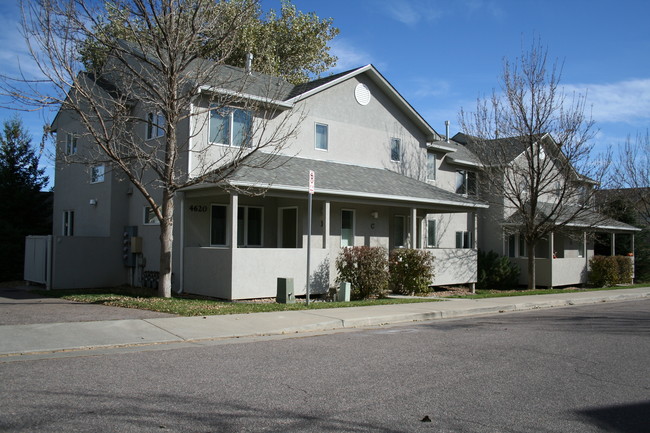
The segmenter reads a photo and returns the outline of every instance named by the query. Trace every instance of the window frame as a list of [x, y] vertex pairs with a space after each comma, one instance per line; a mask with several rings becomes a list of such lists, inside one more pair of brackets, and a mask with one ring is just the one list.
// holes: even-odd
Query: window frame
[[[327, 124], [316, 122], [315, 125], [315, 140], [314, 145], [316, 150], [324, 151], [328, 151], [329, 147], [329, 128], [328, 124]], [[324, 135], [325, 147], [319, 147], [319, 133], [318, 131], [319, 127], [323, 127], [324, 129], [325, 134]]]
[[163, 136], [165, 132], [164, 129], [166, 121], [163, 115], [158, 112], [148, 112], [147, 115], [145, 138], [146, 140], [150, 140], [159, 138]]
[[[402, 154], [401, 139], [399, 138], [392, 137], [390, 141], [390, 157], [392, 162], [402, 162]], [[396, 157], [394, 156], [397, 155]]]
[[[146, 205], [143, 208], [143, 225], [152, 226], [156, 225], [160, 225], [160, 222], [157, 217], [153, 211], [153, 207]], [[149, 215], [152, 218], [148, 218]]]
[[[349, 247], [353, 247], [355, 243], [355, 238], [356, 222], [355, 215], [356, 213], [354, 209], [341, 209], [340, 216], [341, 217], [340, 224], [341, 229], [340, 238], [340, 242], [341, 248]], [[345, 229], [347, 230], [351, 230], [350, 235], [351, 233], [351, 239], [345, 239], [347, 241], [349, 241], [349, 244], [344, 244], [344, 237], [343, 232], [344, 229], [343, 224], [344, 220], [343, 216], [344, 212], [351, 212], [351, 221], [352, 225], [351, 229]]]
[[[437, 177], [437, 155], [433, 152], [427, 152], [426, 171], [426, 181], [435, 181]], [[433, 163], [431, 163], [430, 159], [433, 159]]]
[[64, 154], [67, 155], [73, 155], [77, 153], [78, 145], [78, 141], [77, 143], [78, 138], [76, 134], [69, 132], [67, 133], [66, 134], [66, 140], [64, 150]]
[[[237, 248], [259, 248], [263, 247], [264, 241], [264, 207], [260, 206], [246, 205], [238, 205], [237, 214]], [[251, 244], [249, 241], [249, 223], [250, 225], [249, 212], [250, 209], [256, 209], [260, 210], [260, 220], [259, 225], [260, 240], [259, 244]], [[244, 209], [243, 220], [243, 231], [239, 225], [240, 217], [240, 210]], [[243, 242], [240, 244], [240, 237], [243, 237]]]
[[105, 165], [103, 164], [95, 164], [97, 165], [92, 165], [90, 168], [90, 183], [92, 184], [103, 183], [105, 180]]
[[70, 237], [74, 235], [74, 216], [75, 210], [63, 210], [62, 232], [62, 236]]
[[[217, 145], [226, 147], [245, 148], [252, 148], [252, 143], [253, 115], [251, 111], [236, 107], [226, 107], [215, 105], [213, 104], [208, 112], [208, 143], [212, 145]], [[226, 136], [227, 134], [228, 143], [221, 143], [213, 140], [212, 126], [213, 112], [218, 113], [220, 117], [227, 121]], [[247, 121], [247, 134], [242, 137], [240, 144], [236, 144], [235, 140], [237, 137], [235, 118], [235, 113], [244, 113]]]

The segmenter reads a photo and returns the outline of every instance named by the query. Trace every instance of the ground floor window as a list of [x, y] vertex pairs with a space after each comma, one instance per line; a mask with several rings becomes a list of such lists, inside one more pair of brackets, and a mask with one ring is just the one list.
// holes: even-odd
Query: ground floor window
[[263, 209], [260, 207], [238, 206], [237, 223], [237, 235], [238, 239], [237, 244], [241, 247], [262, 247], [263, 216]]
[[211, 205], [211, 225], [210, 244], [214, 246], [225, 246], [227, 243], [227, 205]]
[[74, 236], [74, 211], [70, 210], [66, 210], [63, 214], [63, 218], [62, 235], [65, 236]]
[[468, 249], [473, 247], [473, 236], [472, 232], [466, 231], [456, 231], [456, 248], [464, 248]]
[[435, 220], [429, 219], [431, 220], [427, 220], [426, 230], [427, 238], [427, 248], [434, 248], [437, 246], [436, 237], [437, 239], [436, 228], [436, 220]]
[[354, 246], [354, 210], [341, 210], [341, 247]]

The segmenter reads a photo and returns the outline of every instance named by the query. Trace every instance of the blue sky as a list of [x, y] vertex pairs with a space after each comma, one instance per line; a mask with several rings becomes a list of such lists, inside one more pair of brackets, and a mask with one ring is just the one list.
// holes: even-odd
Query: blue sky
[[[561, 83], [569, 90], [587, 94], [587, 104], [592, 113], [598, 132], [595, 140], [599, 148], [616, 147], [624, 142], [627, 135], [646, 131], [650, 125], [650, 3], [646, 0], [538, 0], [330, 0], [324, 1], [292, 0], [302, 12], [315, 12], [320, 18], [331, 17], [341, 33], [332, 43], [332, 52], [340, 58], [333, 73], [372, 63], [438, 132], [444, 133], [444, 120], [450, 120], [452, 134], [458, 131], [457, 116], [461, 107], [473, 110], [477, 96], [489, 95], [497, 86], [504, 56], [513, 60], [538, 36], [547, 48], [551, 58], [564, 63]], [[3, 0], [0, 8], [0, 74], [16, 74], [18, 61], [29, 72], [30, 64], [18, 27], [20, 15], [16, 2]], [[53, 116], [49, 113], [22, 113], [24, 122], [32, 134], [34, 143], [40, 142], [42, 124]], [[279, 9], [280, 0], [262, 0], [263, 7]], [[11, 117], [12, 111], [1, 109], [0, 121]], [[51, 166], [52, 162], [44, 159], [42, 163]]]

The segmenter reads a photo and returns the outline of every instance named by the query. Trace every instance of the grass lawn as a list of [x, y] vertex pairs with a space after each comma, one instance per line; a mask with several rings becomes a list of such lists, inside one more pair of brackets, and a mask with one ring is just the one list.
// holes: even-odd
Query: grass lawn
[[197, 316], [254, 313], [263, 312], [319, 309], [394, 304], [437, 301], [437, 299], [381, 299], [363, 300], [348, 302], [325, 302], [319, 301], [311, 302], [309, 306], [300, 301], [294, 304], [280, 304], [273, 302], [230, 302], [186, 296], [163, 298], [157, 297], [155, 290], [127, 287], [117, 287], [104, 289], [54, 290], [32, 290], [32, 292], [44, 296], [60, 298], [73, 301], [128, 308], [142, 309], [184, 316]]
[[459, 298], [476, 299], [483, 298], [506, 297], [516, 296], [537, 295], [557, 294], [564, 293], [575, 293], [580, 292], [599, 291], [616, 290], [632, 288], [645, 287], [650, 286], [647, 282], [642, 284], [638, 284], [600, 288], [582, 289], [550, 289], [528, 290], [498, 291], [500, 290], [476, 290], [476, 294], [458, 295], [448, 296], [451, 298]]

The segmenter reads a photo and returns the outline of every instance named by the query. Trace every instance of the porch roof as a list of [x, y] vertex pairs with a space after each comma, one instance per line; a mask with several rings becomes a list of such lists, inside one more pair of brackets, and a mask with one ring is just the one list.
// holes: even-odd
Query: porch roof
[[231, 186], [247, 188], [260, 188], [272, 190], [297, 191], [307, 192], [310, 169], [315, 172], [315, 195], [323, 194], [403, 202], [411, 202], [455, 208], [459, 211], [478, 208], [487, 208], [488, 204], [431, 185], [386, 169], [372, 168], [349, 164], [277, 155], [266, 168], [247, 166], [240, 166], [228, 182]]
[[[566, 206], [560, 210], [559, 215], [555, 218], [557, 225], [561, 225], [571, 228], [582, 228], [594, 230], [609, 231], [632, 232], [642, 231], [641, 229], [613, 219], [589, 209], [581, 209], [576, 206]], [[540, 218], [545, 218], [552, 210], [552, 204], [548, 203], [538, 203], [540, 214]], [[514, 214], [506, 220], [506, 225], [518, 225], [522, 222], [518, 214]]]

